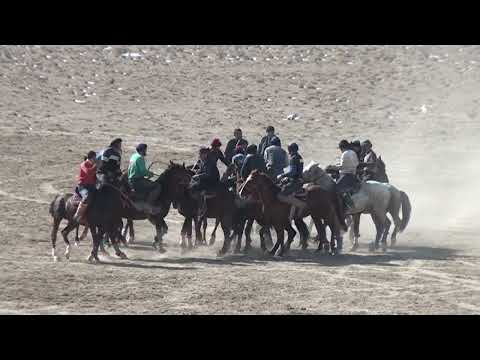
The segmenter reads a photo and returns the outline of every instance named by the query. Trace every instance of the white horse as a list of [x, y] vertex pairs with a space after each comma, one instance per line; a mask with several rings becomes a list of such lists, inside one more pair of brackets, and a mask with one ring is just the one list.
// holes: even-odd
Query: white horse
[[[358, 249], [358, 240], [359, 236], [358, 229], [360, 214], [370, 214], [377, 230], [375, 241], [369, 245], [371, 250], [378, 249], [380, 241], [382, 242], [382, 250], [385, 251], [387, 246], [386, 240], [391, 223], [385, 214], [390, 213], [394, 222], [395, 227], [391, 237], [392, 245], [396, 243], [396, 236], [398, 232], [404, 231], [409, 221], [411, 213], [411, 205], [407, 194], [390, 184], [373, 181], [366, 181], [361, 183], [361, 186], [358, 192], [352, 195], [353, 206], [352, 209], [346, 209], [346, 215], [353, 215], [354, 242], [352, 251]], [[327, 189], [334, 191], [335, 182], [317, 163], [312, 162], [304, 168], [303, 177], [304, 181], [309, 183], [312, 182], [318, 185], [323, 186]], [[402, 207], [402, 218], [398, 215]]]

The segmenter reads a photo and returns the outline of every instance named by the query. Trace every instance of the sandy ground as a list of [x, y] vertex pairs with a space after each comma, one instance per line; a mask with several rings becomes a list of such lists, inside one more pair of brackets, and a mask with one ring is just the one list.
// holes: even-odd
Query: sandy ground
[[[480, 46], [111, 46], [0, 46], [0, 259], [0, 313], [26, 314], [117, 313], [219, 314], [480, 314], [479, 189], [479, 114]], [[333, 258], [316, 254], [312, 246], [304, 252], [295, 247], [285, 259], [275, 259], [262, 254], [214, 256], [222, 241], [182, 255], [178, 246], [181, 216], [173, 209], [167, 219], [170, 229], [166, 238], [168, 252], [160, 255], [150, 248], [154, 229], [146, 222], [136, 222], [137, 242], [126, 250], [129, 260], [104, 257], [101, 266], [86, 263], [91, 238], [73, 250], [71, 261], [51, 262], [49, 203], [56, 193], [72, 191], [78, 165], [86, 151], [102, 149], [114, 136], [124, 138], [124, 166], [138, 141], [149, 143], [149, 161], [160, 161], [159, 170], [171, 160], [192, 163], [198, 147], [218, 135], [226, 142], [235, 127], [241, 126], [248, 141], [258, 143], [267, 124], [275, 125], [284, 144], [296, 140], [306, 161], [314, 159], [327, 166], [339, 156], [336, 146], [340, 139], [369, 138], [386, 163], [391, 182], [409, 194], [414, 209], [410, 225], [399, 238], [399, 245], [385, 254], [368, 252], [366, 246], [373, 236], [373, 224], [367, 216], [362, 218], [360, 251]], [[63, 255], [65, 246], [59, 237], [58, 252]], [[292, 112], [301, 116], [295, 121], [286, 120]], [[127, 52], [140, 54], [140, 58], [121, 56]], [[259, 249], [257, 234], [253, 245]]]

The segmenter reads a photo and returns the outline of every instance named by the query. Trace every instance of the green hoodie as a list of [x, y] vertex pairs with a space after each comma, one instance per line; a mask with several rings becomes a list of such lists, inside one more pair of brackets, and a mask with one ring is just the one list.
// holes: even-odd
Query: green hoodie
[[147, 178], [153, 176], [153, 175], [154, 174], [147, 170], [145, 163], [144, 157], [140, 154], [136, 152], [131, 156], [128, 169], [128, 178], [131, 183], [134, 179], [135, 179], [147, 177]]

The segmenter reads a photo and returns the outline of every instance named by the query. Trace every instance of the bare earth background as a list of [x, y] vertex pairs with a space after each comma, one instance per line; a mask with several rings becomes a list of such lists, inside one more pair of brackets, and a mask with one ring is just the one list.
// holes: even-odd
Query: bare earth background
[[[276, 314], [294, 313], [314, 314], [467, 314], [480, 312], [479, 179], [480, 46], [5, 46], [0, 46], [0, 264], [0, 313], [28, 314], [61, 313]], [[154, 230], [148, 222], [136, 222], [137, 243], [126, 250], [129, 261], [103, 256], [104, 264], [92, 266], [85, 261], [90, 247], [90, 238], [72, 251], [72, 260], [53, 263], [50, 254], [50, 219], [47, 206], [56, 193], [72, 191], [79, 164], [87, 151], [103, 149], [117, 135], [124, 139], [124, 168], [137, 142], [149, 143], [149, 160], [161, 161], [158, 171], [171, 160], [192, 163], [199, 147], [218, 135], [226, 142], [235, 127], [240, 126], [248, 140], [258, 144], [267, 124], [274, 124], [284, 144], [296, 140], [307, 163], [314, 158], [324, 166], [337, 160], [339, 139], [369, 138], [386, 163], [391, 182], [409, 194], [413, 207], [411, 224], [399, 238], [399, 246], [383, 254], [369, 254], [365, 246], [372, 238], [374, 225], [368, 216], [361, 217], [361, 251], [336, 258], [317, 256], [312, 247], [302, 252], [295, 247], [285, 259], [273, 259], [262, 254], [215, 256], [222, 239], [221, 235], [214, 247], [197, 249], [183, 256], [178, 245], [182, 217], [173, 209], [168, 216], [167, 253], [160, 255], [150, 248]], [[60, 235], [57, 248], [62, 255], [65, 247]], [[290, 113], [299, 113], [299, 120], [285, 120]], [[138, 53], [140, 57], [121, 56], [127, 53]], [[254, 246], [258, 249], [258, 235], [254, 236]]]

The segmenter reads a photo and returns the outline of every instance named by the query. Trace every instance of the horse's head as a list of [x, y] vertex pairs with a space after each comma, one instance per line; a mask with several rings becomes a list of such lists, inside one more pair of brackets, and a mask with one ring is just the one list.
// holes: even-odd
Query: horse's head
[[245, 198], [251, 195], [256, 196], [254, 197], [262, 198], [261, 194], [263, 194], [276, 187], [275, 185], [269, 177], [265, 174], [257, 170], [253, 170], [240, 188], [239, 194], [241, 198]]
[[157, 181], [163, 183], [165, 187], [167, 192], [171, 195], [175, 196], [180, 193], [182, 193], [185, 189], [190, 183], [192, 176], [191, 171], [186, 168], [184, 163], [181, 165], [170, 161], [168, 168], [160, 175]]
[[320, 167], [318, 163], [311, 161], [304, 169], [302, 176], [305, 182], [314, 182], [326, 174], [326, 172]]

